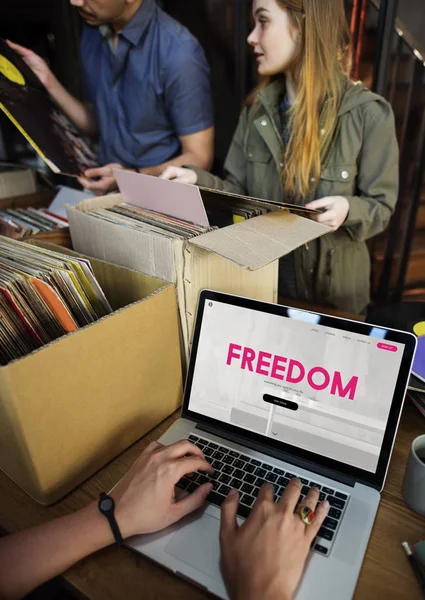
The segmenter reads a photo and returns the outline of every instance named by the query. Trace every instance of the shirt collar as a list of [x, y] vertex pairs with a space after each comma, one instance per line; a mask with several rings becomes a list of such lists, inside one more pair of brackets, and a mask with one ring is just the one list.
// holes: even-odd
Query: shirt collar
[[[120, 33], [125, 38], [135, 46], [139, 43], [142, 36], [153, 17], [156, 8], [155, 0], [144, 0], [132, 19]], [[114, 35], [111, 25], [107, 24], [99, 26], [99, 30], [104, 39], [111, 41]]]
[[286, 95], [282, 95], [280, 103], [279, 108], [282, 113], [285, 113], [289, 111], [291, 107], [286, 98]]
[[145, 31], [153, 17], [157, 8], [155, 0], [143, 0], [142, 4], [131, 20], [119, 34], [124, 37], [133, 45], [137, 45], [140, 41]]

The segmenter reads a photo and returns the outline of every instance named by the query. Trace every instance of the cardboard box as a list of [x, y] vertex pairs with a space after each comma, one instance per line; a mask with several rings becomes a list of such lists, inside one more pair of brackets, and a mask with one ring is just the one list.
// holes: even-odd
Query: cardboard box
[[[0, 210], [20, 208], [48, 208], [56, 194], [55, 190], [49, 189], [45, 189], [37, 192], [0, 199]], [[52, 231], [39, 233], [33, 236], [26, 236], [24, 240], [35, 239], [66, 247], [71, 249], [72, 245], [69, 227], [65, 227], [60, 229]]]
[[27, 194], [4, 198], [0, 198], [0, 210], [4, 210], [8, 208], [27, 208], [31, 207], [36, 208], [47, 208], [54, 198], [55, 191], [50, 189], [44, 189], [33, 193]]
[[37, 192], [36, 172], [32, 169], [14, 169], [10, 170], [0, 171], [0, 199], [5, 199], [17, 196], [31, 194]]
[[[178, 408], [182, 395], [182, 381], [176, 296], [175, 287], [160, 280], [98, 260], [91, 260], [93, 270], [115, 312], [91, 325], [63, 337], [29, 355], [0, 368], [0, 468], [39, 503], [48, 504], [56, 501], [117, 455]], [[64, 249], [32, 241], [36, 244], [62, 251]]]
[[207, 288], [270, 302], [277, 302], [278, 274], [278, 259], [303, 244], [329, 231], [328, 227], [284, 210], [279, 210], [192, 238], [186, 241], [174, 240], [152, 233], [137, 231], [99, 219], [87, 213], [97, 208], [112, 207], [124, 201], [160, 211], [175, 216], [200, 223], [206, 216], [203, 199], [207, 194], [210, 202], [216, 192], [153, 177], [122, 171], [114, 171], [122, 193], [103, 197], [83, 200], [77, 207], [67, 207], [67, 211], [73, 246], [78, 251], [117, 264], [138, 270], [176, 284], [181, 325], [186, 361], [188, 357], [198, 295], [201, 289]]

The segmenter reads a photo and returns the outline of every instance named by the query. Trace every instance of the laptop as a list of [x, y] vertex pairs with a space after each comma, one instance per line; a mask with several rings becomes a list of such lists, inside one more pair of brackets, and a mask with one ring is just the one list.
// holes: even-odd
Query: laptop
[[[200, 295], [181, 416], [158, 441], [166, 445], [187, 438], [200, 448], [215, 470], [211, 478], [214, 487], [204, 508], [162, 532], [131, 538], [127, 545], [177, 574], [221, 598], [228, 598], [220, 570], [219, 523], [221, 505], [232, 486], [240, 490], [239, 523], [248, 517], [263, 481], [274, 483], [276, 500], [281, 496], [291, 478], [297, 475], [302, 481], [301, 500], [312, 486], [320, 488], [320, 500], [327, 498], [330, 504], [329, 513], [312, 547], [304, 575], [296, 594], [296, 600], [327, 599], [344, 600], [352, 597], [375, 518], [387, 472], [402, 409], [417, 339], [411, 334], [317, 313], [205, 290]], [[178, 482], [176, 494], [190, 493], [210, 478], [203, 473], [191, 473]]]

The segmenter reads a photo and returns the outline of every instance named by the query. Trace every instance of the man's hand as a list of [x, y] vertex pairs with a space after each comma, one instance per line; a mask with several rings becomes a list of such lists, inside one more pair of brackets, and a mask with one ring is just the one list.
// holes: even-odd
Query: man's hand
[[[79, 177], [78, 180], [81, 185], [86, 189], [93, 192], [98, 196], [102, 196], [115, 189], [117, 189], [117, 185], [115, 177], [113, 173], [113, 169], [124, 169], [124, 167], [117, 163], [110, 163], [110, 164], [100, 167], [88, 169], [84, 172], [84, 177]], [[96, 181], [92, 181], [91, 179], [97, 179]]]
[[96, 118], [92, 104], [86, 104], [73, 97], [62, 85], [52, 72], [46, 62], [39, 56], [31, 50], [16, 44], [8, 40], [7, 43], [11, 49], [21, 56], [24, 61], [37, 77], [55, 102], [76, 127], [79, 130], [83, 133], [95, 136], [98, 132]]
[[7, 40], [8, 46], [18, 54], [19, 54], [27, 65], [34, 73], [49, 93], [56, 79], [47, 64], [43, 59], [31, 50]]
[[316, 200], [306, 204], [306, 208], [315, 209], [325, 208], [327, 210], [319, 215], [314, 216], [313, 219], [320, 223], [330, 226], [335, 231], [345, 222], [349, 209], [349, 202], [345, 197], [339, 196], [332, 196]]
[[220, 537], [223, 573], [231, 596], [234, 600], [291, 600], [301, 578], [310, 547], [324, 520], [330, 504], [326, 501], [317, 506], [319, 491], [314, 488], [310, 490], [303, 504], [315, 511], [315, 518], [312, 524], [308, 526], [304, 524], [299, 515], [294, 513], [301, 492], [301, 482], [297, 479], [292, 479], [278, 503], [274, 503], [274, 489], [272, 485], [267, 484], [262, 487], [249, 517], [242, 526], [238, 526], [236, 519], [239, 495], [236, 490], [232, 490], [222, 506]]
[[196, 184], [197, 180], [197, 176], [196, 172], [192, 170], [187, 168], [183, 168], [172, 166], [168, 166], [163, 172], [160, 176], [160, 178], [171, 180], [181, 183]]
[[205, 459], [202, 450], [185, 440], [167, 447], [153, 441], [135, 462], [133, 466], [110, 493], [116, 504], [115, 515], [123, 537], [139, 534], [151, 533], [162, 529], [174, 523], [204, 504], [206, 497], [213, 487], [210, 483], [203, 484], [193, 493], [179, 500], [175, 496], [175, 484], [185, 475], [199, 469], [210, 473], [214, 470]]

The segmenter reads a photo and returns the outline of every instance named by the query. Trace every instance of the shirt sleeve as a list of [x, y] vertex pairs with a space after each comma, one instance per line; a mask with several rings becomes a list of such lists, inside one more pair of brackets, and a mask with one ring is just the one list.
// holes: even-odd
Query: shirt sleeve
[[183, 43], [172, 55], [168, 61], [165, 73], [165, 99], [168, 113], [177, 135], [182, 136], [199, 132], [209, 128], [214, 125], [213, 110], [208, 64], [203, 50], [200, 45], [195, 39], [191, 38]]
[[364, 125], [364, 139], [362, 148], [358, 161], [358, 172], [357, 181], [358, 195], [347, 198], [350, 205], [348, 216], [343, 225], [354, 240], [363, 241], [383, 231], [388, 224], [396, 206], [399, 186], [399, 154], [395, 128], [394, 115], [389, 104], [376, 103], [373, 112], [367, 110]]

